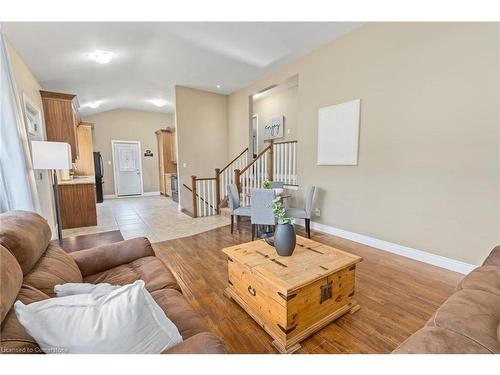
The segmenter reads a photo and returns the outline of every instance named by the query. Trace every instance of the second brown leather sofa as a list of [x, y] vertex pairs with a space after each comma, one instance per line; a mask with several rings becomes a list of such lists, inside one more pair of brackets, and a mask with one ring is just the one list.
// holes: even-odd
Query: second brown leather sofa
[[443, 303], [429, 320], [424, 327], [411, 336], [392, 353], [407, 354], [429, 354], [433, 353], [452, 354], [465, 354], [472, 353], [483, 354], [500, 353], [500, 246], [496, 246], [482, 265], [474, 270], [466, 276], [457, 287], [455, 292]]

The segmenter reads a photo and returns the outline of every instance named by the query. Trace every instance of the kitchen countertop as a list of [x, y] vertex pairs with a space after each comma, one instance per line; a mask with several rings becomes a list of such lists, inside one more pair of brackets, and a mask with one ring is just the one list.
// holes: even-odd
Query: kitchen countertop
[[60, 185], [70, 185], [89, 184], [95, 184], [95, 176], [74, 176], [73, 179], [69, 180], [59, 180], [58, 183]]

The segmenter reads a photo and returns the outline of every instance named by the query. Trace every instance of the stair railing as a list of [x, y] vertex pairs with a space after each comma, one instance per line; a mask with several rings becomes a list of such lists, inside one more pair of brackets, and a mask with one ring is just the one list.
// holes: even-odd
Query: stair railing
[[250, 189], [261, 187], [264, 180], [273, 180], [273, 163], [274, 159], [273, 154], [274, 150], [273, 145], [273, 141], [271, 140], [270, 144], [266, 147], [247, 165], [242, 169], [235, 169], [234, 174], [234, 179], [240, 193], [240, 201], [242, 206], [249, 206]]
[[286, 185], [297, 185], [297, 142], [295, 139], [294, 141], [274, 142], [273, 147], [273, 174], [272, 172], [273, 180], [282, 182]]
[[211, 216], [220, 213], [220, 204], [227, 196], [226, 185], [234, 182], [234, 170], [245, 166], [248, 161], [248, 147], [241, 152], [222, 169], [215, 168], [215, 177], [206, 177], [200, 178], [196, 176], [191, 176], [191, 187], [185, 184], [182, 185], [191, 192], [192, 198], [192, 210], [191, 214], [194, 218], [199, 217]]
[[271, 140], [269, 145], [262, 150], [255, 159], [250, 162], [246, 167], [240, 170], [236, 168], [234, 179], [238, 187], [240, 194], [240, 200], [243, 206], [249, 205], [250, 189], [261, 187], [264, 180], [283, 182], [286, 185], [297, 185], [297, 140], [292, 141], [276, 142]]
[[218, 206], [218, 196], [216, 186], [216, 178], [198, 178], [195, 176], [191, 176], [192, 184], [191, 188], [193, 203], [192, 201], [193, 211], [192, 213], [194, 218], [199, 217], [212, 216], [219, 213]]
[[248, 163], [248, 146], [237, 156], [231, 161], [222, 169], [216, 168], [215, 171], [217, 190], [219, 193], [218, 205], [227, 198], [227, 192], [226, 185], [234, 183], [234, 171], [237, 169], [241, 169], [245, 167]]
[[248, 162], [248, 148], [245, 149], [222, 169], [215, 168], [215, 177], [200, 178], [192, 176], [191, 188], [184, 184], [186, 188], [192, 192], [193, 217], [213, 216], [220, 213], [221, 204], [227, 197], [226, 185], [234, 183], [237, 185], [242, 206], [248, 206], [250, 202], [250, 190], [254, 188], [260, 188], [265, 180], [282, 182], [286, 185], [297, 185], [297, 141], [271, 142], [258, 154], [256, 158]]

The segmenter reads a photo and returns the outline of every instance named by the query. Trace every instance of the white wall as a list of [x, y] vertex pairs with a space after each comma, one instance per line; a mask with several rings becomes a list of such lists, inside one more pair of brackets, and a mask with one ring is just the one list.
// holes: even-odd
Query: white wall
[[[42, 88], [28, 67], [14, 48], [7, 39], [7, 49], [10, 59], [11, 66], [13, 71], [23, 112], [23, 117], [25, 120], [25, 96], [40, 112], [42, 125], [33, 140], [46, 140], [46, 134], [43, 110], [42, 100], [39, 92]], [[53, 237], [57, 235], [55, 222], [54, 203], [51, 179], [48, 171], [38, 171], [35, 175], [40, 206], [40, 213], [48, 222], [52, 232]]]

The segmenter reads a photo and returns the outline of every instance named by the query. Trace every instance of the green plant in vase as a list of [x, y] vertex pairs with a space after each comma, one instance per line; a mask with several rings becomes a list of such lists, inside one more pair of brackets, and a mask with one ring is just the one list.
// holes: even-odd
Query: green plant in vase
[[294, 219], [286, 216], [286, 210], [283, 206], [281, 197], [277, 197], [272, 201], [270, 206], [275, 216], [277, 223], [274, 235], [274, 246], [279, 256], [291, 256], [295, 248], [296, 242], [296, 235], [294, 225]]
[[278, 224], [286, 224], [293, 225], [295, 221], [294, 222], [294, 218], [286, 217], [286, 210], [283, 206], [282, 199], [281, 197], [277, 197], [272, 201], [271, 206], [270, 206], [276, 218]]
[[271, 189], [272, 186], [272, 182], [268, 180], [264, 180], [262, 183], [262, 188], [265, 189]]

